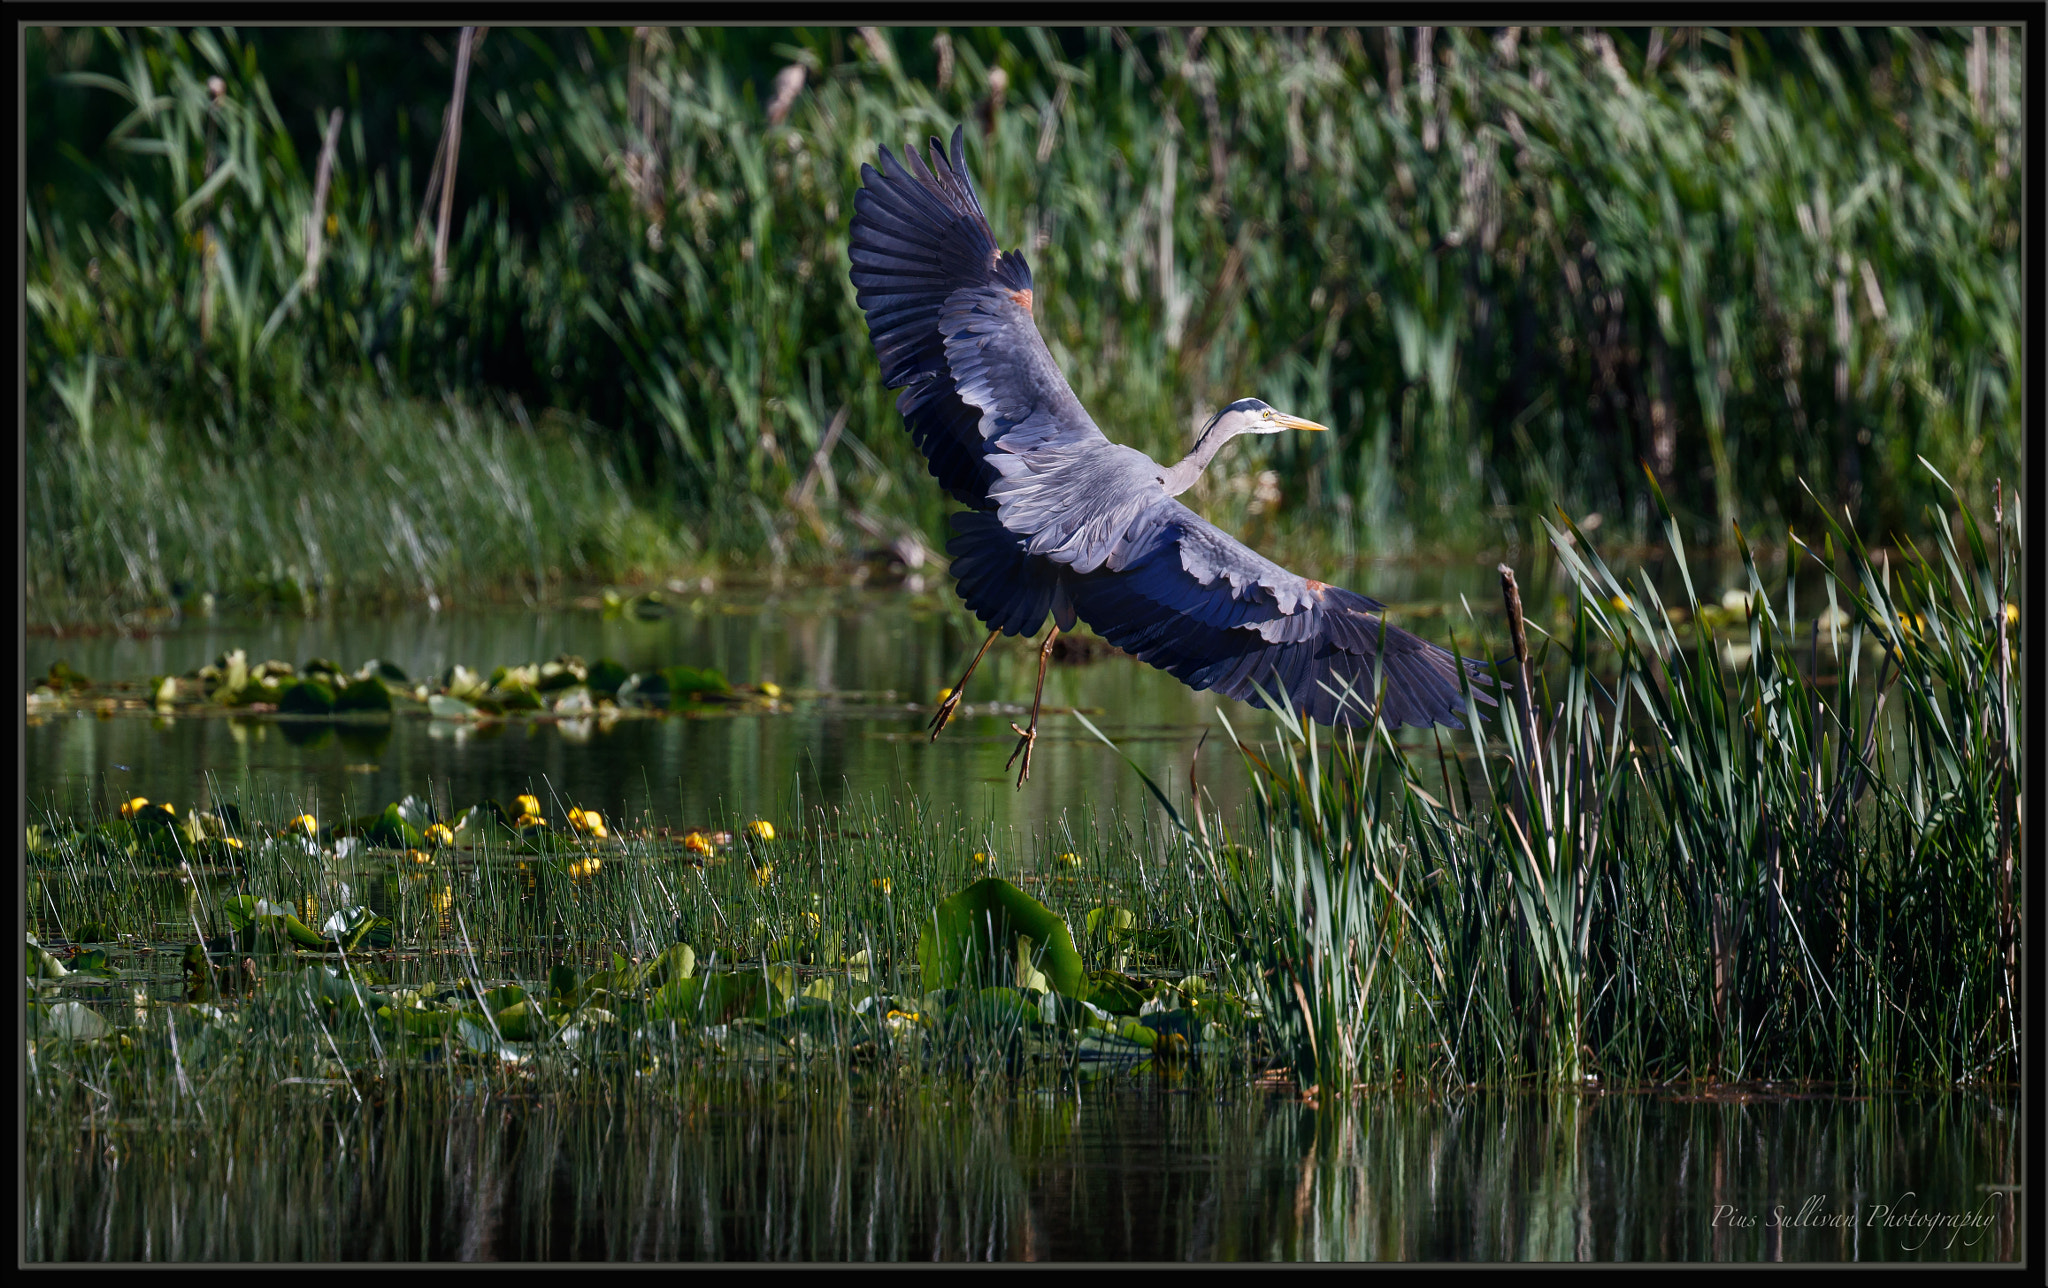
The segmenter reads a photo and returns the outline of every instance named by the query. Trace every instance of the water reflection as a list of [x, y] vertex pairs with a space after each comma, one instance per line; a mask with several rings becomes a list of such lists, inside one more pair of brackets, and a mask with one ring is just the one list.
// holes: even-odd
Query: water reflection
[[[647, 622], [584, 610], [541, 615], [512, 611], [188, 623], [157, 636], [29, 640], [27, 671], [39, 675], [58, 659], [102, 681], [187, 673], [233, 648], [298, 664], [324, 656], [351, 668], [375, 656], [415, 677], [438, 676], [457, 663], [484, 670], [567, 654], [614, 658], [633, 671], [680, 664], [716, 666], [736, 682], [774, 681], [789, 691], [793, 714], [684, 717], [601, 725], [506, 722], [477, 728], [413, 716], [372, 724], [301, 723], [189, 715], [166, 721], [139, 711], [103, 719], [71, 713], [28, 720], [26, 785], [30, 801], [200, 800], [211, 781], [231, 800], [302, 802], [323, 816], [377, 806], [427, 787], [456, 805], [530, 790], [629, 819], [650, 812], [658, 825], [698, 825], [726, 814], [786, 816], [799, 792], [808, 804], [914, 796], [1003, 824], [1039, 826], [1070, 808], [1115, 805], [1132, 814], [1150, 805], [1141, 783], [1073, 719], [1050, 714], [1043, 725], [1030, 784], [1019, 794], [1004, 769], [1035, 676], [1036, 652], [1026, 640], [1003, 640], [980, 666], [961, 712], [935, 746], [924, 737], [931, 706], [979, 642], [980, 632], [949, 598], [892, 589], [727, 592], [683, 602], [669, 618]], [[1243, 781], [1220, 742], [1219, 704], [1240, 731], [1256, 737], [1270, 718], [1241, 704], [1190, 691], [1166, 674], [1116, 655], [1052, 668], [1045, 684], [1047, 710], [1083, 709], [1155, 779], [1184, 791], [1198, 738], [1211, 732], [1201, 780], [1225, 810], [1235, 808]], [[1460, 594], [1485, 609], [1491, 566], [1377, 569], [1372, 583], [1418, 631], [1447, 638], [1446, 610], [1465, 620]]]
[[652, 1108], [627, 1090], [619, 1104], [479, 1096], [452, 1106], [285, 1108], [270, 1142], [227, 1167], [213, 1150], [166, 1147], [161, 1171], [137, 1142], [121, 1180], [99, 1151], [34, 1151], [35, 1258], [147, 1255], [165, 1259], [1058, 1260], [2006, 1260], [2022, 1254], [2011, 1198], [2019, 1154], [2015, 1103], [1962, 1093], [1688, 1103], [1657, 1095], [1381, 1099], [1344, 1112], [1258, 1092], [1127, 1083], [1081, 1096], [914, 1093], [869, 1103], [839, 1095], [712, 1096], [678, 1112]]

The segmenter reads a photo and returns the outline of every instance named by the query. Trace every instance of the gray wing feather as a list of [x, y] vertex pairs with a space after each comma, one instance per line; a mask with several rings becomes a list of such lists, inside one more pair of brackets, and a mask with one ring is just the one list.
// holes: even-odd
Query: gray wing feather
[[[1068, 584], [1079, 616], [1113, 644], [1189, 683], [1263, 706], [1263, 695], [1284, 696], [1296, 710], [1321, 723], [1361, 724], [1377, 702], [1380, 718], [1390, 726], [1459, 725], [1464, 706], [1456, 660], [1443, 649], [1384, 622], [1381, 604], [1370, 598], [1300, 577], [1267, 560], [1169, 498], [1153, 503], [1125, 533], [1114, 558]], [[1488, 682], [1472, 662], [1466, 671], [1477, 684]]]

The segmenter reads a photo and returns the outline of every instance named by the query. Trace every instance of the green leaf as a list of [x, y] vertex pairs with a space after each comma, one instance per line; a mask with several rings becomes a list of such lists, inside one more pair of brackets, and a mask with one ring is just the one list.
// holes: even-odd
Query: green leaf
[[630, 675], [625, 667], [610, 658], [601, 659], [589, 668], [587, 675], [587, 685], [593, 694], [604, 696], [614, 696]]
[[692, 1023], [723, 1024], [742, 1017], [769, 1018], [779, 1007], [774, 1006], [776, 990], [758, 970], [740, 973], [723, 973], [672, 980], [657, 991], [648, 1008], [649, 1018], [679, 1020]]
[[687, 944], [680, 943], [673, 946], [642, 967], [639, 983], [642, 988], [658, 989], [673, 980], [685, 980], [693, 977], [696, 958], [693, 948]]
[[1134, 979], [1112, 970], [1100, 970], [1090, 974], [1086, 999], [1100, 1009], [1119, 1015], [1135, 1015], [1148, 999], [1148, 995]]
[[391, 921], [379, 917], [367, 905], [358, 905], [338, 910], [329, 916], [323, 924], [321, 931], [326, 940], [339, 945], [344, 951], [352, 951], [368, 940], [375, 944], [380, 932], [384, 945], [391, 941]]
[[32, 1008], [28, 1029], [34, 1035], [84, 1042], [95, 1040], [106, 1035], [111, 1027], [105, 1018], [82, 1003], [70, 1001], [58, 1003], [47, 1008]]
[[375, 678], [367, 678], [350, 682], [334, 698], [334, 710], [341, 711], [388, 712], [393, 708], [389, 691], [381, 681]]
[[1105, 905], [1089, 910], [1085, 916], [1085, 932], [1092, 937], [1099, 933], [1114, 941], [1124, 936], [1135, 927], [1135, 915], [1128, 910], [1110, 905]]
[[669, 705], [674, 708], [678, 703], [728, 695], [731, 691], [727, 680], [718, 670], [676, 666], [663, 669], [660, 673], [661, 680], [667, 685]]
[[334, 712], [336, 701], [334, 691], [327, 685], [315, 679], [302, 678], [285, 687], [279, 697], [278, 704], [280, 712], [288, 714], [325, 715]]
[[978, 976], [982, 981], [1014, 981], [1020, 970], [1018, 955], [1021, 947], [1027, 958], [1020, 969], [1041, 972], [1052, 990], [1068, 996], [1081, 996], [1087, 983], [1066, 922], [1042, 904], [1001, 878], [989, 877], [974, 883], [935, 907], [918, 940], [918, 956], [927, 988], [955, 987]]

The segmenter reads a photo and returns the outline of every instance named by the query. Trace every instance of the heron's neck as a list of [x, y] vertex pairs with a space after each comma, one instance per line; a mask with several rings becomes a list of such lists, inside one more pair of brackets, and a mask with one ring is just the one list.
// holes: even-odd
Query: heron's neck
[[1195, 481], [1225, 443], [1235, 435], [1235, 431], [1227, 430], [1219, 425], [1205, 433], [1186, 457], [1163, 473], [1162, 481], [1169, 496], [1176, 496], [1186, 491]]

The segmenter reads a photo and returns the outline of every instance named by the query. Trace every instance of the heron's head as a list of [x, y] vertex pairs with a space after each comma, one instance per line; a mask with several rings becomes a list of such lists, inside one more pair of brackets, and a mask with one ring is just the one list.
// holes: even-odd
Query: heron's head
[[1236, 401], [1221, 409], [1203, 429], [1203, 437], [1216, 430], [1227, 436], [1250, 433], [1271, 434], [1291, 429], [1298, 430], [1323, 431], [1329, 429], [1325, 425], [1279, 411], [1258, 398], [1244, 398]]

